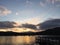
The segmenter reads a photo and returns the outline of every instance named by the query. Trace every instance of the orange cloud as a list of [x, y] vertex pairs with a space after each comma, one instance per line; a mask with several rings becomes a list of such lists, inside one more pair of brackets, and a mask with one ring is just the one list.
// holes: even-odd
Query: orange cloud
[[35, 25], [39, 23], [40, 21], [41, 20], [37, 17], [33, 18], [31, 18], [24, 21], [24, 23], [33, 24]]
[[0, 6], [0, 15], [6, 15], [11, 14], [11, 11], [4, 7], [5, 6]]

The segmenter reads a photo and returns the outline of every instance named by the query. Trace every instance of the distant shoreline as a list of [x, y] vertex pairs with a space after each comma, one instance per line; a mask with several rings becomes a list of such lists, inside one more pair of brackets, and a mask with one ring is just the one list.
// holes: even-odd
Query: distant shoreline
[[37, 33], [39, 32], [23, 32], [19, 33], [13, 32], [0, 32], [0, 36], [14, 36], [25, 35], [41, 35]]
[[[10, 32], [0, 32], [0, 36], [20, 36], [31, 35], [56, 35], [58, 34], [44, 34], [44, 32], [24, 32], [20, 33], [12, 32], [8, 31]], [[59, 35], [60, 35], [59, 33], [58, 36]]]

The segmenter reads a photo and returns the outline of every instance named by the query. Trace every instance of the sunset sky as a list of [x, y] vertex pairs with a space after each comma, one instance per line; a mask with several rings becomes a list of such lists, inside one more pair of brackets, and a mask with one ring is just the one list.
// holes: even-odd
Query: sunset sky
[[0, 0], [0, 21], [14, 21], [18, 22], [27, 23], [36, 24], [46, 20], [56, 18], [60, 18], [60, 0]]

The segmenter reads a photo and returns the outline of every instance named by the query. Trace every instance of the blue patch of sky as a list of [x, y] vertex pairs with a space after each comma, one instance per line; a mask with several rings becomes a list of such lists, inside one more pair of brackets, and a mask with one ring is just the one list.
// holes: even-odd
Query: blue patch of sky
[[[60, 16], [60, 8], [55, 8], [55, 6], [49, 3], [47, 3], [47, 5], [45, 7], [41, 7], [39, 3], [40, 3], [40, 1], [41, 1], [45, 3], [46, 0], [44, 1], [44, 0], [28, 0], [29, 1], [32, 2], [32, 5], [30, 5], [31, 7], [29, 7], [29, 6], [25, 7], [26, 6], [26, 0], [0, 0], [0, 5], [5, 5], [5, 7], [7, 7], [8, 9], [12, 10], [13, 13], [9, 15], [6, 16], [2, 16], [0, 17], [1, 20], [15, 20], [15, 19], [18, 20], [19, 19], [19, 20], [26, 19], [26, 18], [29, 18], [32, 17], [32, 18], [37, 16], [41, 16], [42, 15], [44, 17], [44, 20], [45, 18], [50, 18], [50, 17], [53, 18], [53, 15], [54, 15], [58, 17]], [[35, 10], [36, 12], [35, 14], [29, 14], [29, 15], [21, 15], [19, 14], [19, 15], [15, 15], [16, 12], [18, 12], [18, 11], [22, 11], [22, 10]], [[50, 8], [55, 8], [55, 9], [52, 9], [50, 10]], [[44, 15], [43, 13], [47, 13]], [[57, 2], [55, 5], [58, 4]], [[43, 15], [42, 14], [43, 14]], [[57, 15], [58, 15], [58, 16]]]

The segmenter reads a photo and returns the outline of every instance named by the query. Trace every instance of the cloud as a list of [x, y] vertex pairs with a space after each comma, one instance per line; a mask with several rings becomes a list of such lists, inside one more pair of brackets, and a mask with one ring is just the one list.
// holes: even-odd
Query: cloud
[[29, 16], [36, 14], [37, 12], [37, 11], [29, 9], [24, 9], [26, 10], [18, 10], [16, 13], [16, 15], [22, 15], [26, 16], [31, 15]]
[[16, 12], [16, 15], [19, 15], [19, 12]]
[[4, 15], [2, 16], [6, 15], [11, 14], [11, 11], [4, 7], [5, 6], [0, 6], [0, 15]]
[[44, 7], [50, 4], [48, 3], [51, 3], [50, 0], [43, 0], [41, 1], [40, 2], [40, 6], [42, 7]]
[[52, 20], [48, 20], [40, 24], [38, 24], [40, 28], [40, 29], [45, 30], [50, 28], [59, 27], [60, 27], [60, 19], [50, 19]]
[[60, 7], [60, 3], [59, 5], [56, 5], [56, 7]]
[[16, 22], [15, 24], [15, 22], [5, 21], [0, 21], [0, 28], [3, 28], [1, 29], [6, 28], [11, 28], [15, 27]]
[[54, 0], [56, 1], [60, 1], [60, 0]]
[[27, 28], [33, 29], [37, 29], [35, 25], [31, 24], [29, 24], [25, 23], [27, 24], [22, 24], [22, 27]]
[[26, 0], [26, 6], [31, 7], [32, 6], [32, 2], [28, 0]]
[[46, 4], [42, 2], [40, 2], [40, 6], [44, 7]]
[[[60, 0], [50, 0], [50, 3], [54, 4], [54, 5], [57, 5], [57, 3], [60, 3]], [[47, 2], [48, 2], [48, 1]], [[59, 5], [59, 4], [58, 4]]]
[[39, 23], [40, 19], [39, 17], [34, 17], [36, 18], [32, 18], [26, 19], [23, 21], [24, 23], [33, 24], [35, 25]]
[[57, 1], [55, 0], [46, 0], [47, 3], [51, 3], [53, 4]]
[[26, 1], [27, 4], [31, 2], [27, 0]]
[[40, 6], [45, 7], [43, 6], [54, 5], [55, 7], [57, 7], [55, 6], [60, 7], [60, 0], [42, 0], [44, 1], [40, 1]]

